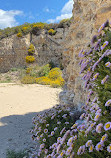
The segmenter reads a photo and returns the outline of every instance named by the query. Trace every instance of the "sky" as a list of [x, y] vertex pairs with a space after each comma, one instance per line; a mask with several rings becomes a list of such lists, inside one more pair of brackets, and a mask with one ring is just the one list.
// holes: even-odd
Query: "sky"
[[7, 27], [11, 27], [23, 24], [26, 22], [30, 23], [37, 22], [38, 22], [56, 23], [63, 19], [68, 18], [70, 18], [72, 15], [73, 4], [73, 0], [0, 0], [0, 29], [3, 29]]

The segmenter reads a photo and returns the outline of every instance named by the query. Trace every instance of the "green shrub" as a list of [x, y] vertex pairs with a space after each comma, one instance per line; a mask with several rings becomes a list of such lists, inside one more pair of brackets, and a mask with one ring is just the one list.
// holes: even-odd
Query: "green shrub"
[[21, 83], [26, 84], [34, 84], [36, 82], [35, 77], [29, 76], [31, 75], [27, 75], [25, 76], [21, 79]]
[[26, 62], [29, 63], [33, 63], [35, 60], [36, 59], [32, 56], [27, 56], [26, 58]]
[[50, 69], [50, 67], [48, 63], [47, 65], [46, 65], [42, 67], [41, 68], [38, 73], [38, 77], [47, 76], [48, 76]]
[[56, 33], [56, 31], [52, 29], [51, 29], [48, 31], [49, 35], [55, 35]]
[[68, 19], [64, 19], [59, 22], [61, 23], [65, 23], [69, 21], [70, 21], [69, 17]]

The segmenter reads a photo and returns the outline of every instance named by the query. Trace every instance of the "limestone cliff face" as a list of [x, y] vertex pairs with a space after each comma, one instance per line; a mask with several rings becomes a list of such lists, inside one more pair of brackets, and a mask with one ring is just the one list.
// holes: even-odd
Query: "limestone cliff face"
[[30, 45], [31, 42], [35, 47], [36, 52], [35, 53], [36, 63], [40, 65], [43, 65], [48, 63], [51, 61], [57, 65], [60, 65], [58, 64], [62, 63], [62, 55], [64, 48], [64, 41], [67, 34], [68, 34], [69, 26], [66, 25], [65, 27], [61, 28], [56, 28], [57, 33], [53, 36], [51, 36], [45, 31], [47, 30], [41, 30], [39, 34], [35, 35], [30, 33], [20, 38], [15, 35], [5, 38], [1, 40], [0, 41], [0, 72], [6, 72], [11, 69], [9, 68], [18, 67], [22, 67], [26, 66], [25, 58], [27, 55], [27, 51]]
[[108, 18], [111, 22], [111, 1], [109, 0], [74, 0], [73, 18], [73, 22], [70, 28], [69, 34], [68, 35], [66, 39], [66, 45], [65, 43], [66, 48], [63, 54], [64, 71], [63, 71], [66, 84], [65, 85], [64, 90], [60, 95], [60, 100], [61, 104], [66, 104], [74, 106], [80, 109], [81, 105], [84, 104], [85, 100], [85, 95], [86, 93], [84, 89], [84, 84], [82, 80], [81, 79], [81, 75], [79, 74], [80, 70], [80, 66], [78, 65], [79, 61], [78, 55], [79, 51], [83, 48], [85, 48], [91, 39], [92, 36], [96, 33], [97, 33], [97, 30], [103, 22], [104, 23]]

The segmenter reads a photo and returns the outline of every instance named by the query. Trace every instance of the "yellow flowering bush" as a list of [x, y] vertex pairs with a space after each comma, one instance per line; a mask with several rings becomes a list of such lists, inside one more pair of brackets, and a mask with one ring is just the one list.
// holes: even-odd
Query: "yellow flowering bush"
[[43, 29], [45, 25], [44, 23], [37, 23], [39, 24], [35, 24], [34, 23], [33, 28]]
[[51, 87], [55, 88], [62, 87], [64, 84], [65, 83], [63, 78], [61, 77], [57, 79], [50, 82]]
[[50, 73], [46, 75], [48, 76], [44, 76], [36, 78], [36, 82], [37, 84], [50, 85], [50, 86], [55, 88], [62, 87], [64, 84], [64, 79], [61, 77], [62, 73], [60, 69], [61, 68], [54, 68], [48, 72]]
[[19, 32], [18, 34], [17, 32], [17, 37], [22, 37], [23, 36], [21, 32]]
[[30, 55], [33, 55], [35, 53], [35, 49], [33, 44], [30, 44], [28, 51], [29, 56]]
[[26, 56], [26, 62], [29, 63], [33, 63], [35, 60], [36, 59], [32, 56]]
[[25, 76], [21, 79], [21, 83], [26, 84], [34, 84], [35, 82], [35, 77], [29, 76], [31, 75], [27, 75]]
[[39, 84], [46, 85], [50, 85], [51, 80], [47, 77], [45, 76], [37, 78], [36, 79], [36, 83]]
[[31, 69], [30, 67], [26, 69], [26, 74], [30, 74], [30, 73], [32, 69], [32, 67]]
[[23, 27], [22, 28], [22, 32], [25, 34], [31, 31], [31, 27], [29, 26], [25, 26]]
[[62, 73], [63, 72], [59, 69], [61, 68], [56, 68], [58, 67], [51, 69], [48, 76], [51, 80], [55, 80], [61, 77]]
[[52, 29], [51, 29], [48, 31], [49, 35], [55, 35], [56, 33], [56, 31]]

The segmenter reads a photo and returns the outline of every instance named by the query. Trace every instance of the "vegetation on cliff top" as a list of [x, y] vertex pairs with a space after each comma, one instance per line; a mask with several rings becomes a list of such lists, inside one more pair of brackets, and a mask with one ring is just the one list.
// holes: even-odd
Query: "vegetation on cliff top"
[[[49, 24], [40, 22], [29, 24], [31, 23], [26, 23], [22, 25], [10, 28], [9, 27], [2, 30], [0, 28], [0, 39], [11, 36], [12, 35], [17, 34], [18, 37], [22, 37], [24, 35], [28, 34], [30, 32], [33, 34], [35, 34], [42, 29], [44, 29], [48, 31], [50, 31], [48, 32], [52, 34], [51, 35], [55, 34], [56, 32], [55, 30], [58, 28], [62, 28], [66, 26], [70, 26], [71, 20], [72, 19], [65, 19], [61, 21], [59, 22], [61, 23], [57, 23], [53, 24], [54, 23]], [[49, 30], [52, 29], [54, 30]]]

